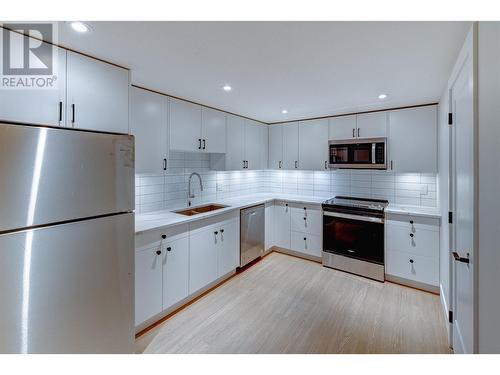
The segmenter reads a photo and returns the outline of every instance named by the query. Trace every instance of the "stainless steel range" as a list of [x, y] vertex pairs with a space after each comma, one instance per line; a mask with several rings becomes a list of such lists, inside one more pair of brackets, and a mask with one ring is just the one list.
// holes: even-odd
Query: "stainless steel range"
[[346, 271], [380, 281], [384, 281], [384, 209], [389, 204], [387, 200], [366, 199], [338, 196], [323, 203], [323, 250], [322, 257], [324, 266]]

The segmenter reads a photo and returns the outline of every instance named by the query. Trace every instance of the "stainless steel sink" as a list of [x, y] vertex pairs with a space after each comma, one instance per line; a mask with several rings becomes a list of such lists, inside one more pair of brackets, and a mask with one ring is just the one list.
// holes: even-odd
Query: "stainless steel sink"
[[214, 204], [210, 204], [201, 206], [195, 207], [193, 207], [186, 209], [175, 211], [174, 212], [182, 215], [191, 216], [200, 214], [217, 210], [228, 207], [229, 206]]

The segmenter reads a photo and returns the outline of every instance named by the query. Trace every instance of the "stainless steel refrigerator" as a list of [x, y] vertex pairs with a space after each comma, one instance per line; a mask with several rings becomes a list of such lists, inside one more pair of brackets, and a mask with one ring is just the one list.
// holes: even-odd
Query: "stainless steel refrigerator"
[[133, 353], [134, 331], [134, 212], [134, 142], [132, 136], [110, 134], [77, 130], [0, 123], [0, 353]]

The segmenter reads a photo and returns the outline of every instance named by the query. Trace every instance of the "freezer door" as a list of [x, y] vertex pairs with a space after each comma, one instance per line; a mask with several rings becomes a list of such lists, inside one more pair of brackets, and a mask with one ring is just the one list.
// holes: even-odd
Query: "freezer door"
[[0, 353], [132, 353], [134, 340], [134, 282], [133, 278], [134, 260], [134, 213], [101, 218], [0, 235]]
[[0, 233], [16, 229], [120, 212], [131, 212], [134, 208], [134, 145], [133, 136], [89, 132], [65, 129], [18, 125], [0, 123]]

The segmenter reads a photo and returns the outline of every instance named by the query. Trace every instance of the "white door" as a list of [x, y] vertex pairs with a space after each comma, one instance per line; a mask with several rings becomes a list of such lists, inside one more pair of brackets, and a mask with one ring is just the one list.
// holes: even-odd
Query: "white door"
[[365, 138], [386, 137], [387, 131], [388, 113], [384, 111], [385, 112], [376, 112], [357, 115], [357, 124], [356, 137], [361, 138]]
[[298, 153], [299, 143], [298, 122], [291, 122], [283, 125], [283, 169], [291, 170], [294, 169], [298, 169], [299, 165], [299, 160]]
[[453, 119], [452, 132], [452, 185], [451, 189], [454, 218], [452, 238], [452, 247], [460, 258], [454, 261], [452, 283], [453, 297], [453, 346], [456, 353], [472, 353], [477, 352], [476, 344], [474, 338], [474, 307], [477, 302], [474, 296], [475, 241], [474, 236], [475, 218], [474, 189], [475, 162], [474, 99], [474, 73], [472, 31], [471, 31], [459, 56], [459, 62], [461, 66], [454, 77], [450, 92], [451, 98]]
[[203, 151], [210, 153], [226, 153], [226, 114], [223, 112], [208, 108], [202, 107], [202, 147]]
[[171, 98], [169, 102], [169, 128], [170, 150], [178, 151], [197, 152], [202, 152], [201, 125], [201, 106], [188, 102]]
[[143, 250], [136, 251], [135, 256], [135, 324], [136, 326], [162, 311], [162, 266], [161, 245]]
[[283, 167], [282, 163], [283, 159], [283, 125], [269, 125], [269, 143], [268, 147], [269, 151], [269, 163], [268, 167], [271, 169], [282, 169]]
[[190, 253], [189, 292], [191, 294], [201, 289], [210, 283], [217, 279], [218, 271], [218, 261], [217, 246], [219, 242], [219, 229], [208, 229], [204, 228], [190, 233]]
[[437, 173], [437, 105], [398, 110], [390, 112], [390, 130], [389, 134], [390, 160], [388, 167], [392, 167], [392, 171], [403, 173]]
[[247, 166], [246, 170], [247, 169], [251, 169], [255, 170], [260, 168], [260, 161], [261, 133], [259, 124], [257, 122], [250, 120], [245, 120], [245, 158]]
[[299, 167], [303, 170], [324, 170], [328, 169], [328, 140], [329, 126], [327, 118], [317, 120], [303, 121], [299, 123]]
[[167, 166], [168, 128], [167, 117], [168, 97], [135, 87], [131, 88], [131, 132], [135, 137], [135, 173], [151, 173], [158, 174], [163, 173]]
[[125, 69], [67, 50], [67, 125], [75, 128], [122, 133], [129, 133], [129, 71]]
[[[16, 122], [57, 126], [65, 126], [66, 66], [66, 50], [53, 46], [55, 50], [56, 61], [53, 62], [53, 75], [57, 77], [53, 89], [36, 89], [32, 88], [28, 89], [0, 89], [0, 121], [9, 122]], [[39, 43], [38, 41], [1, 28], [1, 34], [5, 33], [9, 35], [11, 46], [16, 45], [21, 45], [25, 39], [31, 43]], [[3, 39], [0, 35], [0, 48], [3, 47]], [[3, 77], [7, 79], [8, 75]]]
[[259, 169], [268, 169], [269, 156], [268, 151], [269, 153], [269, 126], [261, 123], [259, 124], [261, 136], [260, 147], [260, 165]]
[[356, 121], [356, 115], [351, 115], [347, 116], [343, 116], [335, 117], [329, 119], [329, 140], [341, 140], [348, 139], [356, 137], [356, 130], [357, 126]]
[[274, 208], [274, 241], [276, 246], [287, 249], [290, 249], [291, 221], [291, 208], [288, 203], [284, 202], [276, 201]]
[[189, 253], [188, 236], [165, 243], [163, 247], [163, 308], [164, 310], [172, 306], [187, 297], [189, 293]]
[[244, 118], [232, 115], [227, 115], [227, 126], [226, 133], [227, 139], [226, 143], [225, 168], [227, 170], [238, 170], [243, 169], [244, 165], [245, 137], [245, 120]]
[[237, 220], [221, 226], [219, 231], [218, 254], [218, 277], [221, 277], [235, 270], [239, 266], [240, 260], [240, 243], [239, 222]]

